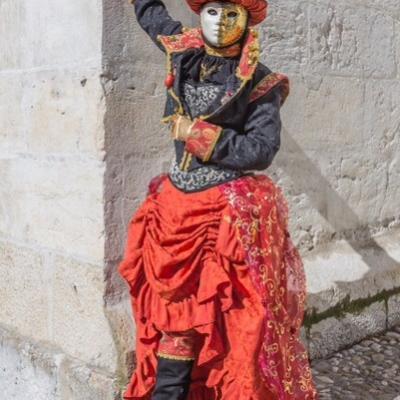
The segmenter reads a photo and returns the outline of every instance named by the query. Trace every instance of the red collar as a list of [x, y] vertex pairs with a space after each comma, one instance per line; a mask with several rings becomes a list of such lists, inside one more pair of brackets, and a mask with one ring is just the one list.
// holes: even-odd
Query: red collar
[[[165, 49], [168, 55], [179, 53], [192, 48], [203, 48], [205, 45], [200, 28], [186, 28], [182, 34], [172, 35], [159, 35], [158, 39]], [[249, 31], [243, 47], [239, 64], [235, 75], [244, 82], [244, 83], [251, 79], [256, 69], [259, 59], [260, 52], [259, 47], [258, 33], [253, 29], [249, 29]]]

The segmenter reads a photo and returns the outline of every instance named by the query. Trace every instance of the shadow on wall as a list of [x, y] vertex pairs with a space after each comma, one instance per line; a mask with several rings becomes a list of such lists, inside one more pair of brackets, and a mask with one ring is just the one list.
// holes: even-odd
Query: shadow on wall
[[[370, 270], [375, 270], [380, 267], [373, 262], [360, 250], [367, 246], [375, 249], [382, 254], [381, 265], [393, 265], [398, 264], [398, 261], [392, 258], [376, 241], [368, 231], [364, 232], [362, 241], [350, 240], [349, 235], [345, 236], [349, 226], [353, 227], [353, 230], [365, 225], [356, 214], [331, 186], [329, 182], [321, 173], [318, 166], [311, 160], [293, 138], [287, 130], [283, 129], [285, 151], [289, 154], [296, 154], [296, 167], [288, 169], [287, 164], [282, 162], [278, 157], [276, 160], [276, 166], [282, 168], [292, 180], [296, 192], [305, 193], [314, 207], [327, 222], [331, 225], [335, 232], [343, 232], [344, 237], [352, 248], [360, 255], [365, 263], [369, 266]], [[339, 209], [341, 214], [341, 218], [334, 218], [329, 215], [327, 203], [327, 199], [329, 199], [329, 204], [335, 204], [335, 209]], [[321, 193], [324, 193], [325, 202], [323, 207], [321, 207]]]
[[[372, 280], [378, 270], [390, 269], [399, 264], [397, 260], [390, 256], [387, 252], [373, 237], [363, 222], [340, 196], [330, 183], [321, 173], [317, 165], [311, 160], [288, 132], [283, 129], [285, 151], [289, 154], [296, 154], [296, 168], [288, 168], [287, 162], [278, 157], [275, 165], [283, 170], [291, 178], [294, 189], [297, 193], [305, 193], [313, 206], [319, 213], [332, 227], [335, 233], [342, 236], [368, 267], [370, 271], [365, 275], [371, 275]], [[370, 297], [366, 292], [366, 297], [351, 301], [349, 294], [342, 302], [319, 314], [314, 309], [308, 309], [305, 318], [304, 324], [308, 330], [314, 324], [331, 316], [339, 316], [351, 311], [358, 312], [376, 302], [384, 301], [387, 308], [387, 302], [390, 297], [400, 292], [400, 288], [394, 288], [388, 291], [383, 288], [380, 292]], [[335, 281], [339, 293], [351, 293], [350, 286], [356, 286], [365, 280], [365, 276], [357, 281]], [[365, 229], [362, 240], [351, 239], [354, 230], [364, 225]], [[334, 213], [329, 213], [329, 204], [333, 204], [336, 210], [340, 210], [340, 218]], [[323, 193], [325, 201], [321, 203], [321, 193]], [[389, 323], [386, 319], [386, 330]], [[349, 230], [349, 226], [354, 228]], [[365, 251], [366, 247], [370, 251]]]

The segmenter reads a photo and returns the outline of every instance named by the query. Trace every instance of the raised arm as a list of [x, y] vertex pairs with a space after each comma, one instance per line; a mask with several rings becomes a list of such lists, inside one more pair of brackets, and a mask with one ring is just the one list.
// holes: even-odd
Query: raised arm
[[164, 4], [161, 0], [133, 0], [132, 3], [134, 4], [136, 16], [139, 24], [147, 33], [153, 41], [160, 49], [164, 51], [164, 49], [157, 40], [157, 35], [170, 35], [182, 33], [182, 26], [181, 22], [173, 20], [169, 14]]

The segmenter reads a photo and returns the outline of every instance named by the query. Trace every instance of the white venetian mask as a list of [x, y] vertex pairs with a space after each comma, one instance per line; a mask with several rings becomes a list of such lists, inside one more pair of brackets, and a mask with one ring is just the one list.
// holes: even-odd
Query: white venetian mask
[[206, 3], [203, 7], [200, 14], [202, 31], [205, 39], [209, 45], [220, 48], [229, 46], [239, 41], [242, 37], [247, 28], [248, 16], [248, 12], [243, 6], [227, 2], [218, 1]]

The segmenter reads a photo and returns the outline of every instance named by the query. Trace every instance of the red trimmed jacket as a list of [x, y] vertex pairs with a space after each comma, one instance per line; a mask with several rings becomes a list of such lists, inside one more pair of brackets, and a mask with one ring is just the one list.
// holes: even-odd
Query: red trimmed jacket
[[[289, 92], [288, 77], [273, 72], [259, 61], [259, 47], [257, 31], [249, 30], [243, 41], [241, 58], [235, 76], [230, 77], [232, 90], [225, 94], [221, 103], [208, 115], [202, 116], [194, 121], [191, 134], [186, 142], [175, 141], [177, 161], [185, 171], [190, 171], [209, 163], [232, 169], [244, 171], [251, 170], [263, 170], [270, 166], [280, 147], [280, 138], [281, 128], [280, 109]], [[187, 115], [180, 91], [181, 83], [181, 71], [186, 64], [190, 64], [191, 57], [204, 51], [204, 43], [200, 29], [185, 29], [180, 22], [172, 19], [161, 0], [135, 0], [135, 9], [138, 22], [161, 50], [167, 53], [169, 62], [166, 83], [168, 91], [164, 117], [164, 121], [177, 114]]]

